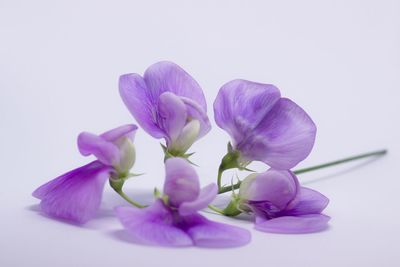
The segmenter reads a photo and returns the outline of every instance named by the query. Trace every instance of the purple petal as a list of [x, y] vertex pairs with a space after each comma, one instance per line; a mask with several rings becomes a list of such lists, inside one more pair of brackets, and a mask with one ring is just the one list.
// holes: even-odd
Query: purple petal
[[138, 128], [137, 126], [133, 124], [128, 124], [130, 125], [124, 125], [111, 130], [104, 133], [100, 135], [100, 137], [107, 141], [112, 142], [116, 141], [122, 137], [127, 137], [133, 141], [134, 137], [135, 134]]
[[82, 132], [78, 137], [78, 146], [79, 150], [82, 155], [87, 156], [93, 154], [100, 161], [104, 164], [110, 166], [117, 164], [120, 160], [120, 152], [117, 146], [114, 144], [105, 140], [99, 136], [91, 133], [86, 132]]
[[[284, 209], [295, 197], [297, 193], [298, 189], [298, 181], [296, 177], [289, 171], [282, 171], [271, 169], [267, 171], [259, 174], [253, 175], [245, 179], [241, 185], [239, 194], [241, 198], [248, 201], [257, 202], [267, 202], [271, 204], [279, 209]], [[246, 181], [249, 179], [251, 181]]]
[[193, 243], [190, 237], [182, 230], [174, 225], [174, 219], [170, 210], [165, 206], [161, 200], [157, 200], [153, 205], [147, 208], [141, 209], [133, 207], [116, 207], [115, 210], [117, 216], [125, 228], [129, 231], [135, 242], [151, 245], [172, 246], [191, 246]]
[[110, 168], [97, 161], [93, 162], [64, 174], [41, 186], [33, 192], [33, 196], [41, 200], [41, 210], [48, 215], [54, 217], [68, 220], [80, 223], [84, 223], [91, 219], [95, 214], [101, 202], [102, 194], [105, 182], [109, 177]]
[[166, 92], [160, 95], [159, 102], [158, 106], [160, 119], [159, 124], [164, 130], [168, 136], [168, 140], [167, 144], [169, 144], [177, 139], [182, 131], [182, 130], [186, 123], [187, 119], [187, 114], [185, 105], [179, 97], [174, 94], [169, 92]]
[[198, 83], [185, 71], [180, 67], [174, 63], [166, 61], [162, 61], [154, 64], [149, 67], [146, 71], [144, 75], [144, 79], [148, 89], [148, 95], [151, 100], [155, 102], [161, 94], [168, 91], [173, 93], [176, 95], [186, 97], [191, 99], [198, 103], [202, 107], [205, 112], [207, 108], [205, 98], [202, 90]]
[[280, 97], [280, 92], [275, 86], [267, 84], [262, 84], [244, 80], [232, 80], [221, 87], [214, 103], [214, 110], [215, 120], [218, 126], [228, 132], [231, 137], [232, 137], [234, 145], [244, 141], [249, 134], [259, 123], [264, 117], [273, 107]]
[[204, 217], [198, 214], [185, 217], [186, 223], [188, 225], [190, 225], [186, 231], [190, 236], [196, 246], [203, 247], [214, 247], [218, 248], [227, 247], [234, 247], [241, 246], [245, 245], [249, 243], [251, 239], [251, 235], [249, 231], [245, 229], [230, 225], [216, 222], [210, 221]]
[[194, 169], [188, 161], [182, 158], [170, 158], [165, 162], [166, 176], [164, 187], [164, 192], [169, 198], [169, 202], [173, 207], [178, 207], [184, 202], [190, 202], [194, 200], [198, 197], [200, 190], [199, 180], [197, 174]]
[[121, 97], [123, 101], [131, 113], [142, 128], [151, 135], [156, 138], [163, 138], [165, 135], [164, 131], [157, 125], [156, 103], [158, 102], [158, 94], [157, 96], [157, 100], [153, 99], [150, 99], [150, 93], [143, 79], [140, 75], [136, 74], [125, 74], [120, 77], [119, 82], [119, 89]]
[[316, 127], [314, 123], [304, 110], [289, 99], [281, 98], [253, 131], [251, 137], [247, 138], [252, 142], [244, 142], [238, 145], [238, 149], [243, 152], [243, 157], [252, 160], [259, 160], [264, 162], [273, 168], [280, 169], [289, 169], [293, 167], [308, 156], [314, 144], [316, 133]]
[[298, 202], [291, 208], [285, 211], [287, 215], [297, 215], [316, 214], [320, 213], [325, 209], [329, 202], [329, 199], [320, 193], [314, 190], [305, 187], [301, 187], [299, 191]]
[[330, 217], [322, 214], [307, 214], [309, 215], [293, 216], [286, 216], [278, 217], [273, 219], [267, 220], [258, 217], [256, 220], [255, 229], [261, 231], [274, 233], [295, 234], [307, 233], [318, 232], [323, 230], [327, 228], [328, 221], [330, 220]]
[[188, 116], [200, 122], [200, 131], [197, 137], [197, 139], [201, 138], [202, 137], [208, 133], [211, 129], [211, 125], [206, 112], [198, 103], [189, 98], [185, 97], [181, 97], [182, 100], [186, 106]]
[[213, 183], [201, 189], [200, 193], [196, 199], [190, 202], [183, 202], [179, 207], [179, 214], [183, 216], [187, 215], [192, 214], [202, 209], [207, 207], [209, 203], [211, 203], [215, 198], [217, 194], [218, 190], [217, 185]]

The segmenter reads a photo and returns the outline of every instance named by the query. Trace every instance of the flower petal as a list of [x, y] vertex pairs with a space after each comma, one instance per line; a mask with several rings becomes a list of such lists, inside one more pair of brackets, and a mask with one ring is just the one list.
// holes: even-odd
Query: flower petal
[[298, 202], [290, 209], [288, 209], [284, 212], [288, 215], [295, 215], [316, 214], [321, 213], [325, 209], [329, 202], [328, 198], [322, 194], [314, 190], [305, 187], [301, 187], [299, 193]]
[[158, 100], [152, 99], [150, 97], [150, 93], [143, 79], [140, 75], [136, 74], [126, 74], [119, 77], [119, 89], [121, 97], [126, 106], [141, 127], [147, 132], [155, 138], [162, 138], [166, 135], [163, 130], [158, 127], [156, 117], [157, 117], [156, 110], [156, 105]]
[[196, 102], [189, 98], [185, 97], [181, 97], [181, 99], [186, 106], [187, 110], [188, 117], [192, 118], [190, 119], [198, 120], [200, 124], [200, 131], [196, 139], [199, 139], [208, 133], [211, 129], [211, 125], [207, 115], [206, 110], [202, 107]]
[[205, 98], [202, 90], [198, 83], [185, 71], [180, 67], [174, 63], [166, 61], [162, 61], [152, 65], [145, 71], [144, 78], [146, 84], [148, 89], [148, 97], [154, 101], [163, 93], [168, 91], [174, 93], [175, 95], [182, 96], [189, 98], [193, 100], [203, 107], [204, 112], [207, 108]]
[[289, 169], [293, 167], [308, 156], [311, 151], [314, 144], [316, 133], [316, 127], [314, 123], [304, 110], [289, 99], [281, 98], [274, 106], [254, 130], [250, 138], [252, 142], [245, 142], [238, 145], [238, 149], [243, 152], [243, 156], [251, 160], [259, 160], [264, 162], [273, 168], [280, 169]]
[[168, 246], [191, 246], [193, 243], [190, 237], [182, 230], [174, 225], [173, 216], [170, 210], [165, 206], [161, 200], [157, 200], [153, 205], [147, 208], [141, 209], [133, 207], [116, 207], [115, 211], [118, 218], [134, 239], [134, 241], [142, 244]]
[[275, 233], [296, 234], [317, 232], [321, 231], [327, 228], [328, 221], [330, 220], [330, 217], [322, 214], [307, 214], [309, 215], [293, 216], [283, 216], [268, 220], [261, 218], [256, 219], [255, 229], [261, 231]]
[[202, 216], [198, 214], [186, 216], [185, 218], [185, 222], [188, 226], [187, 232], [190, 236], [196, 246], [203, 247], [214, 247], [218, 248], [227, 247], [234, 247], [241, 246], [245, 245], [249, 243], [251, 239], [251, 235], [249, 231], [245, 229], [230, 225], [211, 221]]
[[129, 125], [124, 125], [108, 131], [100, 135], [103, 139], [110, 142], [114, 142], [121, 138], [122, 137], [127, 137], [133, 141], [134, 137], [135, 134], [138, 128], [136, 125], [132, 124], [127, 124]]
[[109, 177], [110, 168], [97, 161], [93, 162], [64, 174], [41, 186], [33, 192], [33, 196], [41, 200], [40, 206], [43, 212], [50, 216], [68, 220], [80, 223], [84, 223], [91, 219], [95, 214], [99, 207], [105, 182]]
[[166, 176], [164, 187], [164, 192], [169, 198], [169, 202], [173, 207], [178, 207], [184, 202], [189, 202], [194, 200], [198, 197], [200, 190], [199, 179], [194, 169], [188, 161], [182, 158], [170, 158], [165, 162]]
[[93, 154], [100, 161], [104, 164], [110, 166], [114, 165], [119, 163], [120, 159], [120, 152], [117, 146], [113, 143], [109, 142], [97, 135], [87, 132], [82, 132], [78, 137], [78, 146], [79, 150], [82, 155], [87, 156]]
[[228, 132], [228, 134], [232, 137], [234, 146], [246, 139], [249, 134], [259, 123], [264, 117], [273, 107], [280, 97], [279, 89], [272, 85], [259, 83], [243, 80], [232, 80], [221, 87], [214, 103], [214, 112], [215, 120], [218, 126]]
[[174, 94], [169, 92], [166, 92], [160, 95], [158, 106], [159, 112], [159, 124], [167, 135], [168, 139], [167, 145], [169, 145], [175, 141], [179, 136], [186, 123], [187, 119], [187, 114], [185, 105], [179, 97]]
[[209, 203], [211, 203], [215, 198], [217, 194], [218, 190], [217, 185], [213, 183], [201, 189], [200, 193], [196, 199], [190, 202], [183, 202], [179, 207], [179, 214], [183, 216], [187, 215], [192, 214], [202, 209], [207, 207]]

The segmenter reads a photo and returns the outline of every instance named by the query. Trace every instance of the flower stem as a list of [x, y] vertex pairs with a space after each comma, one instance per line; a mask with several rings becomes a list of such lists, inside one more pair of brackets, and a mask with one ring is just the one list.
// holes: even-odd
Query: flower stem
[[208, 208], [209, 208], [214, 211], [220, 214], [225, 215], [224, 211], [223, 210], [216, 207], [210, 204], [209, 206], [208, 204]]
[[138, 208], [144, 208], [147, 206], [139, 204], [138, 202], [134, 201], [125, 194], [122, 189], [125, 182], [125, 179], [126, 177], [122, 178], [116, 179], [109, 179], [109, 183], [116, 193], [118, 193], [121, 197], [134, 206]]
[[138, 202], [134, 201], [127, 196], [122, 190], [115, 190], [121, 197], [134, 206], [138, 208], [144, 208], [147, 206], [139, 204]]
[[[386, 154], [388, 150], [385, 149], [381, 150], [375, 151], [346, 158], [318, 165], [297, 170], [294, 171], [295, 174], [300, 174], [325, 168], [353, 161], [374, 156], [382, 156]], [[239, 182], [231, 186], [229, 186], [219, 187], [218, 195], [219, 194], [220, 194], [228, 192], [239, 188], [241, 182]], [[220, 181], [220, 177], [223, 174], [219, 172], [218, 175], [218, 181]]]

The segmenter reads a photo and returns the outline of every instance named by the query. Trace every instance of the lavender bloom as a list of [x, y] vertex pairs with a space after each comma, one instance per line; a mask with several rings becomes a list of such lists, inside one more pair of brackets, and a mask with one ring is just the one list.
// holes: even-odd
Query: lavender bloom
[[291, 171], [283, 171], [271, 169], [261, 174], [251, 174], [241, 183], [239, 194], [238, 206], [242, 211], [254, 213], [256, 218], [255, 225], [255, 229], [266, 232], [281, 233], [305, 233], [321, 231], [326, 228], [330, 217], [320, 214], [328, 204], [329, 200], [325, 196], [314, 190], [300, 186], [297, 178]]
[[164, 186], [164, 195], [161, 199], [157, 199], [153, 205], [144, 209], [140, 209], [132, 207], [116, 207], [115, 210], [117, 215], [124, 226], [130, 233], [136, 242], [150, 245], [171, 246], [179, 247], [184, 246], [217, 247], [229, 247], [240, 246], [246, 244], [250, 241], [250, 233], [246, 230], [237, 227], [210, 221], [198, 213], [199, 210], [206, 207], [215, 197], [217, 193], [217, 188], [215, 184], [211, 184], [201, 189], [200, 188], [198, 177], [193, 167], [185, 160], [181, 158], [171, 158], [166, 161], [166, 178]]
[[110, 176], [117, 178], [125, 177], [135, 162], [135, 150], [132, 142], [137, 128], [135, 125], [125, 125], [104, 133], [99, 136], [85, 132], [81, 133], [78, 138], [78, 146], [81, 154], [87, 156], [93, 154], [98, 159], [86, 165], [73, 170], [62, 175], [37, 188], [33, 193], [33, 196], [41, 200], [40, 206], [42, 211], [46, 214], [53, 217], [59, 218], [78, 223], [84, 223], [93, 218], [100, 205], [104, 185]]
[[237, 166], [227, 166], [232, 163], [226, 162], [227, 167], [237, 167], [244, 166], [248, 163], [255, 160], [264, 162], [273, 168], [278, 169], [289, 169], [293, 167], [308, 156], [313, 146], [316, 134], [316, 126], [306, 112], [293, 102], [286, 98], [281, 98], [279, 89], [272, 85], [259, 83], [243, 80], [234, 80], [225, 84], [220, 90], [214, 103], [214, 108], [215, 120], [218, 126], [226, 131], [232, 138], [233, 151], [229, 151], [233, 156], [237, 155], [238, 161]]
[[141, 127], [151, 135], [156, 138], [164, 138], [166, 141], [166, 148], [168, 152], [174, 156], [183, 156], [185, 153], [194, 142], [208, 133], [211, 127], [206, 113], [207, 109], [206, 102], [202, 90], [198, 84], [190, 75], [177, 65], [171, 62], [164, 61], [152, 65], [147, 69], [142, 77], [138, 74], [125, 74], [120, 77], [119, 86], [122, 99], [127, 107]]

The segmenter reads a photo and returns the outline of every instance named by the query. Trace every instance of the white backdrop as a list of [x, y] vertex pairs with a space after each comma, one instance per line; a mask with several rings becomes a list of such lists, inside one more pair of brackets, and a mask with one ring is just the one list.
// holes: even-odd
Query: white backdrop
[[[398, 245], [400, 241], [398, 195], [400, 184], [397, 169], [399, 160], [400, 34], [400, 1], [149, 1], [10, 1], [0, 0], [0, 158], [2, 173], [0, 188], [0, 266], [226, 266], [399, 266]], [[290, 97], [307, 111], [318, 126], [317, 142], [311, 156], [298, 167], [303, 167], [346, 156], [381, 148], [389, 148], [389, 155], [378, 160], [352, 164], [303, 175], [301, 181], [327, 195], [332, 201], [325, 212], [332, 217], [329, 229], [320, 233], [304, 235], [283, 235], [262, 233], [252, 230], [252, 222], [236, 221], [216, 215], [207, 215], [215, 220], [235, 223], [253, 231], [253, 242], [247, 246], [234, 249], [171, 249], [134, 245], [122, 235], [120, 223], [112, 215], [111, 208], [122, 201], [107, 188], [99, 216], [82, 228], [47, 219], [36, 212], [38, 201], [29, 195], [37, 186], [58, 175], [91, 160], [80, 156], [76, 147], [76, 135], [84, 130], [96, 133], [134, 121], [119, 97], [117, 83], [120, 74], [131, 72], [142, 73], [151, 64], [160, 60], [172, 60], [192, 74], [205, 91], [211, 119], [213, 100], [222, 84], [232, 79], [240, 78], [278, 85], [284, 96]], [[164, 173], [159, 143], [140, 129], [136, 141], [138, 156], [134, 171], [147, 173], [128, 182], [127, 191], [143, 201], [149, 201], [153, 187], [162, 185]], [[228, 136], [213, 123], [212, 131], [192, 147], [203, 185], [215, 180], [218, 164], [225, 151]], [[256, 163], [253, 168], [261, 171], [266, 167]]]

